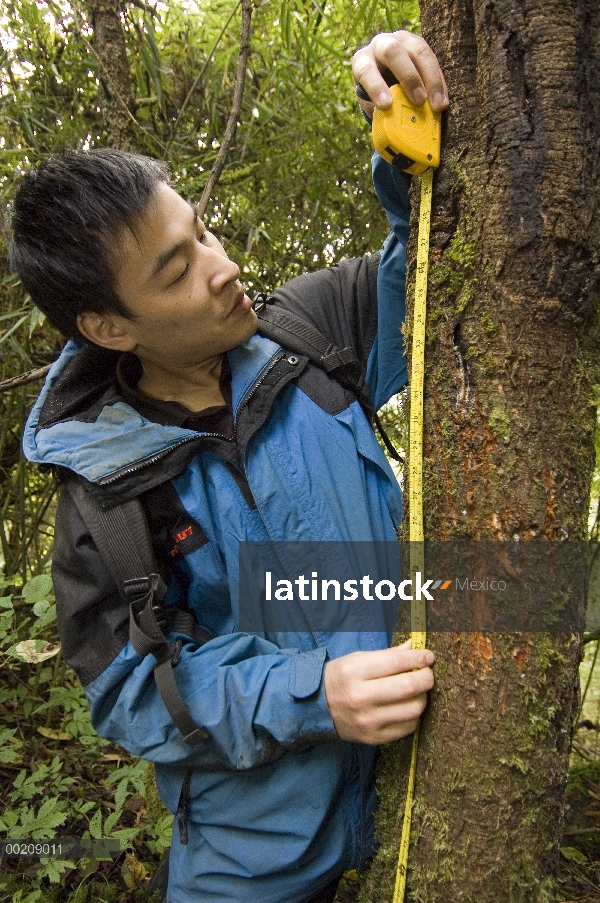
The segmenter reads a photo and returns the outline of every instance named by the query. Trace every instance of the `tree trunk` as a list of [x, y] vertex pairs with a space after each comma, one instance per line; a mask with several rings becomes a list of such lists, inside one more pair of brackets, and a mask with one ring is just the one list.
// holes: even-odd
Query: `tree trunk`
[[93, 45], [98, 64], [98, 75], [100, 83], [99, 99], [101, 112], [103, 144], [130, 151], [139, 151], [134, 115], [135, 105], [123, 27], [120, 16], [120, 5], [118, 0], [89, 0], [89, 7], [94, 38]]
[[[598, 378], [600, 75], [600, 5], [592, 0], [421, 0], [423, 33], [439, 57], [450, 87], [451, 106], [446, 125], [441, 166], [435, 175], [430, 258], [424, 408], [424, 511], [426, 540], [569, 541], [586, 539], [590, 481], [594, 463], [592, 387]], [[571, 730], [578, 700], [579, 636], [562, 634], [438, 634], [427, 639], [436, 656], [436, 683], [422, 727], [409, 862], [407, 899], [420, 903], [518, 903], [553, 900]], [[379, 852], [360, 896], [374, 903], [391, 901], [404, 802], [407, 742], [386, 748], [380, 768]]]

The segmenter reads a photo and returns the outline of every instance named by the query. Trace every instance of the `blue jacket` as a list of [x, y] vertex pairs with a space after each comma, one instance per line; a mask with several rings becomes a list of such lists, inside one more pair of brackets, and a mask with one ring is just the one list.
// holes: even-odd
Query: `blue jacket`
[[[174, 675], [189, 712], [208, 731], [208, 739], [190, 748], [170, 719], [153, 682], [154, 656], [139, 657], [128, 640], [127, 611], [82, 521], [65, 496], [59, 501], [53, 565], [63, 653], [83, 681], [93, 724], [98, 733], [155, 764], [159, 791], [166, 806], [175, 813], [186, 770], [193, 766], [188, 814], [188, 843], [183, 845], [174, 830], [169, 883], [169, 903], [245, 901], [252, 903], [299, 903], [348, 869], [362, 866], [374, 851], [374, 748], [338, 740], [327, 704], [322, 681], [325, 660], [361, 649], [383, 648], [388, 638], [380, 633], [322, 633], [307, 626], [305, 633], [262, 636], [239, 633], [239, 541], [394, 540], [401, 517], [401, 495], [394, 475], [357, 400], [323, 372], [258, 334], [229, 353], [236, 441], [148, 421], [119, 397], [114, 380], [115, 355], [70, 341], [52, 369], [25, 429], [24, 448], [29, 460], [75, 473], [108, 505], [137, 495], [143, 498], [159, 556], [171, 559], [166, 604], [187, 605], [215, 638], [199, 648], [187, 637]], [[339, 347], [350, 345], [364, 364], [373, 405], [378, 408], [407, 382], [401, 330], [404, 313], [405, 256], [409, 209], [405, 179], [379, 157], [374, 158], [374, 182], [393, 229], [381, 252], [292, 280], [275, 293], [276, 303], [306, 318]]]

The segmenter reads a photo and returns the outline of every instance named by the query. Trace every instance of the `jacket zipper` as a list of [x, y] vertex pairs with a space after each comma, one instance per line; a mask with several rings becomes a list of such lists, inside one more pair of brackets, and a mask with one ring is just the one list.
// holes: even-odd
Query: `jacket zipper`
[[230, 443], [235, 442], [235, 439], [226, 437], [220, 434], [214, 433], [202, 433], [195, 436], [185, 437], [170, 447], [159, 452], [148, 458], [142, 460], [107, 477], [98, 480], [98, 485], [108, 485], [122, 478], [130, 475], [140, 470], [157, 462], [169, 454], [174, 450], [190, 442], [200, 442], [206, 438], [216, 438]]
[[[157, 462], [169, 454], [174, 450], [190, 442], [200, 442], [206, 438], [216, 438], [229, 443], [235, 443], [237, 437], [229, 438], [217, 433], [208, 433], [204, 432], [195, 436], [183, 438], [173, 445], [137, 463], [99, 480], [98, 485], [107, 486], [125, 477], [132, 475], [140, 470]], [[271, 360], [266, 366], [258, 378], [250, 388], [238, 406], [236, 414], [239, 415], [241, 410], [249, 401], [268, 374], [282, 357], [286, 355], [282, 349]]]
[[246, 406], [258, 388], [272, 369], [285, 354], [284, 350], [280, 350], [265, 367], [261, 374], [250, 388], [238, 406], [236, 414], [236, 422], [243, 407]]

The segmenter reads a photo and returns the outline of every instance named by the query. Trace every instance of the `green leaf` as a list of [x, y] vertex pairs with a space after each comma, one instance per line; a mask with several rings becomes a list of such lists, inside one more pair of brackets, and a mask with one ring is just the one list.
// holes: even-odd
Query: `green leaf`
[[0, 820], [0, 830], [7, 833], [8, 838], [13, 837], [12, 831], [15, 828], [19, 821], [19, 813], [14, 810], [6, 810]]
[[155, 842], [155, 852], [162, 853], [171, 845], [173, 817], [170, 813], [160, 818], [153, 827], [153, 831], [156, 839]]
[[152, 53], [157, 64], [160, 65], [160, 53], [156, 41], [156, 37], [151, 17], [144, 17], [144, 23], [149, 44], [152, 50]]
[[40, 861], [46, 865], [39, 875], [39, 878], [48, 877], [52, 883], [57, 883], [62, 879], [65, 872], [71, 871], [77, 868], [77, 864], [73, 860], [63, 859], [46, 859], [42, 858]]
[[118, 839], [120, 842], [122, 851], [126, 849], [132, 845], [132, 841], [137, 837], [138, 837], [143, 830], [142, 826], [137, 827], [119, 829], [113, 832], [111, 836], [112, 839]]
[[132, 783], [135, 789], [140, 795], [145, 796], [145, 787], [147, 768], [147, 762], [141, 760], [132, 766], [128, 765], [116, 769], [107, 777], [107, 783], [112, 783], [119, 782], [126, 778]]
[[28, 581], [23, 588], [22, 593], [25, 598], [30, 604], [34, 604], [52, 595], [52, 581], [49, 575], [43, 574], [35, 577]]
[[129, 778], [125, 777], [118, 784], [115, 794], [115, 804], [117, 812], [121, 812], [128, 795]]
[[47, 599], [42, 599], [41, 601], [37, 602], [33, 605], [33, 611], [37, 617], [42, 617], [46, 613], [50, 606], [50, 604]]
[[[33, 834], [36, 838], [45, 839], [52, 837], [54, 832], [57, 827], [64, 824], [68, 816], [64, 810], [66, 802], [55, 797], [51, 797], [43, 802], [37, 813], [34, 813], [33, 808], [29, 811], [33, 814], [31, 820], [28, 820]], [[23, 823], [25, 827], [25, 821], [22, 816]]]
[[45, 314], [35, 305], [32, 309], [29, 320], [29, 337], [31, 337], [35, 329], [43, 325], [46, 319]]
[[79, 800], [72, 804], [73, 808], [77, 813], [84, 814], [88, 812], [92, 808], [96, 805], [94, 802], [89, 800], [85, 801], [83, 800]]
[[13, 898], [13, 903], [40, 903], [43, 899], [43, 890], [35, 890], [30, 893], [21, 890], [16, 892]]
[[573, 847], [561, 847], [560, 850], [561, 855], [566, 859], [572, 861], [582, 864], [587, 862], [588, 860], [587, 856], [578, 849]]
[[51, 883], [57, 883], [59, 882], [64, 871], [75, 867], [74, 863], [67, 860], [50, 860], [45, 865], [43, 876], [48, 877]]
[[282, 1], [280, 13], [280, 23], [282, 35], [288, 52], [291, 52], [292, 33], [291, 26], [292, 25], [289, 7], [287, 0]]
[[5, 764], [13, 764], [22, 761], [22, 749], [23, 745], [21, 741], [15, 738], [16, 729], [1, 728], [0, 731], [0, 763]]
[[89, 830], [92, 837], [96, 839], [102, 839], [102, 813], [100, 809], [97, 810], [91, 819], [89, 823]]
[[122, 810], [117, 810], [113, 812], [106, 818], [104, 826], [104, 834], [106, 837], [110, 835], [115, 825], [118, 821], [121, 815]]
[[[44, 632], [44, 628], [56, 621], [56, 605], [54, 604], [48, 604], [39, 617], [37, 622], [32, 627], [31, 631], [32, 635], [37, 635]], [[44, 605], [44, 602], [35, 604]], [[37, 613], [34, 605], [34, 612]]]
[[4, 342], [17, 331], [20, 326], [27, 320], [27, 315], [24, 315], [8, 330], [0, 337], [0, 345]]

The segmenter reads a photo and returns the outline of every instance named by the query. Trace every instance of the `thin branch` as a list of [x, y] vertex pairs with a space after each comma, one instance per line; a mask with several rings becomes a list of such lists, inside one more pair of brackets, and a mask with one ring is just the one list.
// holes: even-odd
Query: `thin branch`
[[590, 834], [600, 834], [600, 828], [585, 828], [581, 829], [568, 829], [563, 832], [563, 836], [585, 835]]
[[6, 392], [29, 383], [37, 381], [45, 377], [52, 365], [52, 363], [41, 368], [33, 369], [19, 375], [0, 382], [0, 392]]
[[242, 27], [236, 79], [232, 106], [223, 138], [216, 160], [202, 194], [198, 207], [199, 216], [203, 217], [211, 195], [221, 175], [236, 129], [241, 110], [248, 57], [250, 52], [250, 39], [252, 8], [252, 0], [241, 0], [242, 10]]
[[199, 82], [203, 76], [221, 40], [240, 4], [241, 0], [238, 0], [217, 37], [204, 63], [192, 84], [179, 110], [171, 131], [171, 135], [166, 146], [163, 159], [166, 157], [176, 134], [177, 127], [190, 100]]
[[143, 0], [128, 0], [131, 4], [144, 11], [150, 13], [151, 16], [156, 17], [158, 14], [156, 9], [147, 3], [143, 2]]

